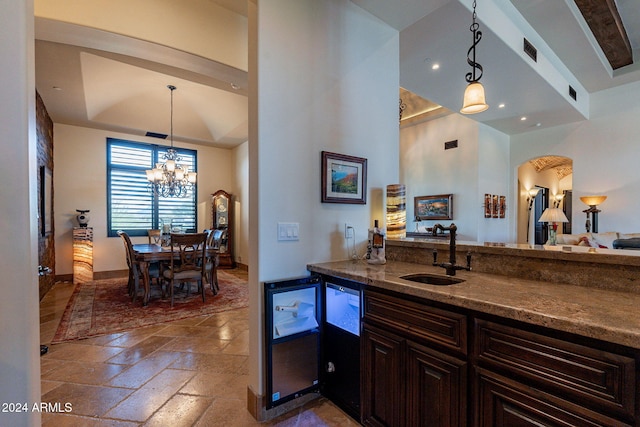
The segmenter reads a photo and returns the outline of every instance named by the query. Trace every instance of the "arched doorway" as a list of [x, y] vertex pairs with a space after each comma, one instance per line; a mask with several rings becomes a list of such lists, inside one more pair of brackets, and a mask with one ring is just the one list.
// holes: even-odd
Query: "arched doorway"
[[538, 221], [545, 209], [551, 207], [561, 208], [570, 222], [563, 224], [559, 232], [566, 233], [571, 233], [572, 222], [571, 213], [572, 208], [573, 160], [567, 157], [550, 155], [534, 158], [518, 166], [519, 203], [517, 235], [517, 243], [545, 244], [548, 235], [546, 226]]

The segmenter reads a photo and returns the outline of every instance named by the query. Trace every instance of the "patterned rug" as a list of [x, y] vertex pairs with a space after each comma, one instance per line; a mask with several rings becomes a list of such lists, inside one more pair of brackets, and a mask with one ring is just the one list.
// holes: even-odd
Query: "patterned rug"
[[214, 296], [207, 285], [204, 304], [194, 284], [190, 297], [186, 295], [186, 291], [175, 291], [174, 296], [174, 307], [171, 309], [169, 297], [162, 299], [159, 287], [152, 285], [150, 300], [146, 307], [142, 306], [140, 297], [132, 304], [127, 291], [127, 279], [123, 278], [92, 281], [77, 285], [66, 308], [52, 343], [57, 343], [109, 334], [186, 318], [207, 315], [248, 306], [248, 288], [247, 281], [224, 271], [218, 270], [219, 292]]

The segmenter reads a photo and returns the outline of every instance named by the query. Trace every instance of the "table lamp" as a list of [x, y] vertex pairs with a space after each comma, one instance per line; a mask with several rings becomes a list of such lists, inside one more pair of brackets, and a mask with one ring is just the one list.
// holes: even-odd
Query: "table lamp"
[[563, 211], [559, 208], [547, 208], [543, 213], [537, 222], [545, 222], [550, 223], [549, 245], [556, 245], [556, 238], [558, 223], [565, 223], [569, 221]]

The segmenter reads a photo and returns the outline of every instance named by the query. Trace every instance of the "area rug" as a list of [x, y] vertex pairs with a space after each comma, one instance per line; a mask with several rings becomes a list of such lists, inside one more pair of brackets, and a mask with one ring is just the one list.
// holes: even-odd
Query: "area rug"
[[92, 281], [77, 285], [66, 308], [52, 343], [57, 343], [115, 333], [137, 328], [193, 317], [207, 315], [248, 306], [248, 288], [247, 281], [221, 270], [218, 271], [219, 291], [215, 297], [207, 285], [204, 304], [194, 285], [190, 296], [186, 296], [186, 292], [175, 292], [173, 309], [168, 298], [162, 299], [159, 287], [152, 285], [150, 301], [144, 308], [139, 297], [133, 304], [127, 292], [127, 279], [123, 278]]

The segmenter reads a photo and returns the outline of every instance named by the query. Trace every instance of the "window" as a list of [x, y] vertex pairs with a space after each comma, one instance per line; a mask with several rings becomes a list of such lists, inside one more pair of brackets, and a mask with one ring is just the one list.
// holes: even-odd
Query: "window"
[[[150, 191], [144, 170], [150, 169], [161, 160], [169, 147], [152, 144], [146, 144], [110, 138], [107, 138], [107, 206], [108, 236], [112, 237], [117, 236], [117, 231], [122, 230], [133, 236], [147, 236], [147, 230], [160, 228], [162, 223], [173, 222], [174, 225], [179, 225], [186, 231], [195, 231], [197, 225], [196, 190], [188, 193], [187, 197], [163, 198]], [[182, 159], [180, 163], [189, 167], [190, 170], [196, 171], [197, 151], [176, 148]]]

